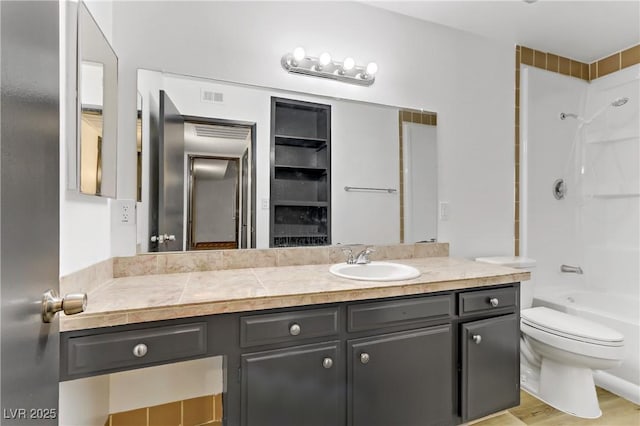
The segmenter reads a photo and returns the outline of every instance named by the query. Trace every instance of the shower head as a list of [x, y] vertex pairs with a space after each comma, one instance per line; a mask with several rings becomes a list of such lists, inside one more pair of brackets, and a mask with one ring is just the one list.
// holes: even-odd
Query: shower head
[[597, 112], [588, 120], [586, 120], [576, 114], [572, 113], [566, 113], [562, 112], [559, 117], [562, 121], [569, 117], [574, 118], [584, 124], [589, 124], [597, 117], [606, 111], [607, 108], [612, 107], [619, 107], [625, 105], [629, 101], [629, 97], [621, 97], [617, 98], [610, 103], [606, 105]]
[[617, 107], [625, 105], [629, 100], [629, 98], [627, 97], [622, 97], [614, 100], [611, 104], [611, 106]]
[[573, 118], [574, 118], [580, 121], [584, 121], [581, 117], [576, 114], [572, 113], [567, 113], [561, 112], [559, 116], [560, 120], [564, 120], [570, 117]]

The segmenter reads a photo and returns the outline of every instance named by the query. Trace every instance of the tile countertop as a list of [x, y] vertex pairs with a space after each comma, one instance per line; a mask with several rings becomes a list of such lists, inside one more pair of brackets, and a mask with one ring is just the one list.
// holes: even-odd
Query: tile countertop
[[421, 276], [413, 280], [382, 282], [361, 281], [339, 278], [329, 272], [330, 265], [314, 265], [254, 268], [116, 278], [106, 282], [88, 294], [88, 306], [84, 313], [72, 316], [60, 315], [60, 331], [67, 331], [223, 313], [247, 311], [399, 296], [511, 283], [529, 279], [529, 272], [496, 265], [446, 257], [432, 257], [394, 260], [395, 262], [413, 266], [421, 271]]

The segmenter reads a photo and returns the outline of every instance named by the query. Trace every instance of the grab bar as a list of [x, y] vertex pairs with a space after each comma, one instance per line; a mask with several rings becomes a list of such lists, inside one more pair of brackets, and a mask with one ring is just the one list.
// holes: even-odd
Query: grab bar
[[397, 192], [397, 190], [393, 188], [380, 188], [364, 187], [360, 187], [346, 186], [345, 185], [344, 190], [348, 192], [351, 191], [365, 191], [382, 192], [393, 193]]

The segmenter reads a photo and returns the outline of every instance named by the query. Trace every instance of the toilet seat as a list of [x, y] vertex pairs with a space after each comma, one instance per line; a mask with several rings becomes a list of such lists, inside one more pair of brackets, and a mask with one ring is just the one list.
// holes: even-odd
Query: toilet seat
[[557, 311], [544, 307], [534, 307], [536, 308], [525, 309], [521, 311], [521, 320], [522, 324], [554, 335], [584, 343], [605, 346], [620, 347], [624, 345], [624, 337], [621, 333], [597, 323], [572, 315]]

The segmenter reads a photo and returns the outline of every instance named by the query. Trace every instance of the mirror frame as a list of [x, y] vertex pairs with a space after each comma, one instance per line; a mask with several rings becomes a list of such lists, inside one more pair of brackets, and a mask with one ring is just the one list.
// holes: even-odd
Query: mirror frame
[[[117, 159], [118, 155], [117, 144], [118, 100], [118, 84], [119, 60], [112, 46], [85, 3], [80, 1], [75, 12], [76, 20], [75, 73], [76, 98], [75, 103], [75, 126], [76, 134], [74, 139], [75, 145], [75, 162], [70, 161], [67, 166], [70, 170], [67, 188], [84, 195], [97, 196], [111, 198], [117, 198]], [[103, 122], [102, 135], [100, 139], [97, 167], [101, 176], [101, 183], [105, 182], [105, 174], [109, 174], [108, 179], [112, 188], [105, 191], [98, 190], [94, 193], [82, 192], [82, 73], [83, 23], [82, 14], [86, 14], [87, 21], [91, 21], [102, 38], [109, 53], [113, 56], [114, 64], [109, 67], [104, 63], [103, 79], [102, 118]], [[108, 157], [113, 157], [113, 163], [110, 168], [104, 165], [106, 151]], [[107, 81], [113, 81], [113, 87], [107, 88]], [[96, 63], [95, 59], [85, 61]], [[73, 172], [74, 178], [70, 179]]]

